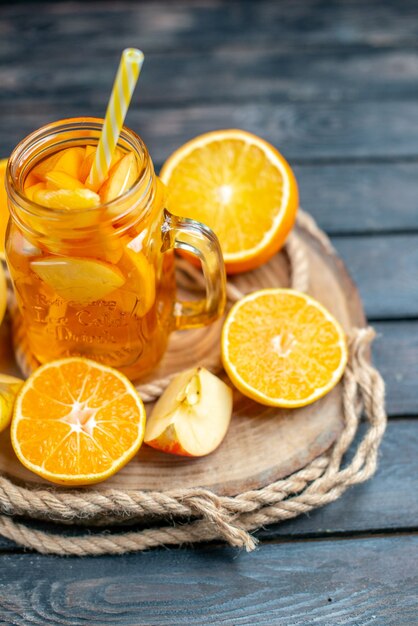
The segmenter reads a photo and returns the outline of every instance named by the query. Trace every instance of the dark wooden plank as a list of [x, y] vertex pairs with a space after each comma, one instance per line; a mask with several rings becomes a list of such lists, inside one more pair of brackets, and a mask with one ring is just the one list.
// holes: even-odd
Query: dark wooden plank
[[[378, 470], [374, 477], [366, 483], [351, 488], [336, 502], [286, 522], [268, 526], [256, 535], [262, 540], [281, 537], [304, 538], [311, 536], [332, 536], [357, 532], [363, 533], [380, 531], [385, 532], [404, 531], [417, 527], [418, 513], [418, 500], [414, 495], [418, 490], [418, 457], [416, 453], [418, 442], [418, 432], [415, 419], [390, 420], [380, 451]], [[0, 537], [0, 551], [14, 550], [18, 549], [13, 542]], [[85, 530], [72, 528], [63, 532], [85, 532]], [[363, 425], [355, 443], [364, 432]], [[50, 531], [57, 532], [57, 527], [46, 528]]]
[[252, 554], [214, 547], [165, 551], [161, 550], [121, 557], [83, 558], [55, 558], [36, 555], [4, 555], [0, 562], [1, 593], [0, 598], [2, 624], [21, 626], [29, 624], [56, 624], [76, 626], [87, 623], [91, 626], [118, 625], [165, 626], [222, 624], [231, 625], [305, 626], [316, 624], [325, 626], [379, 624], [387, 626], [411, 626], [416, 618], [418, 607], [416, 588], [418, 572], [418, 536], [399, 536], [390, 538], [374, 538], [328, 541], [294, 542], [263, 546]]
[[[375, 233], [402, 230], [418, 229], [418, 212], [415, 207], [418, 194], [417, 163], [405, 163], [350, 163], [323, 165], [294, 165], [300, 189], [301, 205], [317, 219], [320, 226], [332, 234], [371, 232]], [[0, 118], [0, 155], [6, 155], [22, 136], [48, 120], [48, 113], [42, 109], [39, 115], [32, 116], [28, 119], [27, 114], [7, 118], [5, 112]], [[85, 108], [68, 107], [60, 112], [66, 115], [84, 113]], [[283, 139], [276, 137], [277, 144], [289, 155], [291, 144], [286, 148]], [[50, 113], [50, 119], [58, 119], [60, 110], [55, 108], [47, 108]], [[139, 116], [134, 128], [141, 131], [143, 124]], [[89, 105], [90, 112], [99, 113]], [[166, 148], [163, 143], [160, 153]], [[275, 138], [266, 137], [273, 142]]]
[[389, 416], [418, 416], [417, 383], [418, 321], [408, 322], [383, 322], [373, 324], [377, 332], [377, 337], [373, 345], [373, 358], [386, 383], [386, 395], [387, 409]]
[[418, 229], [418, 212], [417, 208], [418, 188], [418, 164], [414, 163], [404, 163], [305, 165], [295, 165], [295, 171], [299, 185], [301, 206], [314, 216], [320, 226], [329, 234], [358, 233], [374, 233]]
[[[41, 37], [43, 46], [51, 42], [63, 48], [72, 48], [76, 36], [85, 35], [87, 43], [97, 39], [101, 43], [96, 52], [98, 58], [109, 49], [141, 44], [145, 50], [190, 48], [227, 47], [269, 46], [280, 44], [288, 48], [299, 49], [301, 45], [320, 47], [335, 45], [347, 46], [367, 43], [371, 46], [384, 46], [402, 44], [416, 45], [418, 34], [418, 9], [414, 0], [388, 1], [370, 0], [366, 3], [361, 0], [297, 1], [293, 0], [245, 2], [207, 0], [148, 2], [133, 3], [125, 1], [92, 3], [88, 2], [31, 2], [29, 11], [23, 2], [1, 8], [5, 34], [11, 36], [14, 50], [19, 50], [22, 36], [36, 49]], [[5, 49], [0, 38], [0, 50]]]
[[338, 252], [346, 263], [350, 272], [359, 288], [367, 316], [372, 319], [409, 318], [418, 317], [418, 282], [417, 278], [418, 258], [418, 235], [385, 235], [370, 237], [334, 237], [332, 240]]
[[[417, 81], [418, 50], [355, 50], [347, 49], [312, 52], [302, 47], [290, 55], [287, 51], [259, 50], [250, 47], [243, 50], [216, 49], [208, 52], [194, 52], [148, 53], [141, 78], [139, 98], [142, 104], [203, 104], [207, 102], [315, 102], [350, 100], [370, 100], [417, 99]], [[10, 52], [1, 54], [0, 81], [1, 86], [0, 101], [16, 100], [60, 103], [69, 99], [79, 99], [91, 95], [98, 101], [108, 97], [121, 49], [120, 41], [116, 40], [114, 49], [99, 57], [95, 49], [105, 37], [102, 33], [96, 40], [81, 32], [69, 56], [67, 48], [54, 42], [49, 46], [38, 46], [33, 49], [30, 41], [23, 37], [19, 38], [21, 50], [15, 52], [13, 44], [9, 46]], [[31, 63], [26, 62], [30, 55]]]
[[[291, 162], [307, 163], [315, 160], [390, 159], [418, 157], [418, 145], [411, 129], [418, 127], [418, 107], [415, 102], [387, 102], [319, 103], [314, 106], [307, 103], [283, 104], [243, 104], [239, 106], [231, 104], [173, 108], [141, 107], [140, 102], [134, 103], [127, 117], [127, 124], [143, 137], [149, 148], [155, 163], [159, 166], [172, 152], [186, 141], [203, 132], [221, 128], [242, 128], [262, 136], [278, 147]], [[100, 102], [93, 101], [92, 96], [78, 101], [75, 93], [69, 102], [57, 104], [52, 101], [36, 106], [32, 103], [9, 102], [0, 104], [0, 154], [7, 154], [22, 137], [43, 124], [61, 118], [84, 115], [104, 115], [107, 97]], [[161, 103], [164, 98], [162, 90]]]
[[[269, 526], [257, 534], [262, 539], [270, 539], [282, 536], [294, 537], [315, 536], [331, 536], [340, 533], [346, 534], [397, 530], [418, 529], [418, 500], [414, 495], [418, 490], [418, 429], [414, 420], [394, 420], [389, 422], [379, 453], [378, 469], [374, 477], [365, 483], [352, 487], [333, 503], [289, 521]], [[364, 435], [364, 426], [361, 426], [359, 435]]]
[[131, 111], [130, 122], [132, 127], [138, 129], [149, 147], [156, 163], [160, 163], [175, 149], [187, 140], [202, 132], [220, 128], [244, 128], [265, 138], [275, 145], [291, 160], [305, 161], [314, 159], [393, 158], [417, 156], [417, 143], [411, 129], [418, 126], [418, 106], [412, 102], [342, 103], [319, 103], [315, 106], [300, 103], [275, 105], [261, 104], [224, 105], [187, 107], [151, 111], [139, 108]]
[[13, 551], [14, 552], [19, 550], [19, 547], [12, 541], [4, 537], [0, 536], [0, 553], [9, 551]]

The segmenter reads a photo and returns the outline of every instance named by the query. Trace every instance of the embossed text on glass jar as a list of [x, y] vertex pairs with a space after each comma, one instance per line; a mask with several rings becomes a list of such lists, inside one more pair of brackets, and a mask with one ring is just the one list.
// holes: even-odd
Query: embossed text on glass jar
[[[142, 140], [130, 130], [123, 129], [118, 146], [124, 152], [134, 152], [139, 174], [134, 186], [119, 198], [91, 209], [50, 209], [35, 203], [25, 196], [24, 184], [32, 169], [42, 160], [64, 148], [97, 144], [103, 120], [92, 118], [77, 118], [53, 123], [34, 132], [17, 146], [10, 158], [6, 179], [11, 217], [6, 240], [6, 254], [14, 289], [31, 351], [41, 363], [69, 356], [85, 356], [118, 368], [133, 379], [150, 372], [166, 350], [169, 333], [176, 328], [190, 328], [209, 323], [221, 314], [225, 301], [225, 274], [218, 240], [210, 229], [197, 222], [172, 216], [165, 208], [165, 188], [154, 172], [152, 161]], [[206, 298], [197, 302], [176, 302], [173, 251], [176, 247], [186, 250], [201, 260], [206, 282]]]

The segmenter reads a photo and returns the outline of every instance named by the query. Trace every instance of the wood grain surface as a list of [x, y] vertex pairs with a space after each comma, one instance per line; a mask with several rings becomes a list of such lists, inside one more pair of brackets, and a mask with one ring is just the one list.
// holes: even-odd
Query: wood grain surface
[[[146, 49], [152, 51], [186, 50], [192, 52], [203, 49], [207, 50], [221, 45], [232, 47], [281, 45], [295, 52], [302, 44], [316, 48], [330, 46], [346, 47], [358, 45], [383, 48], [399, 45], [406, 47], [416, 45], [418, 33], [418, 9], [414, 0], [392, 1], [370, 0], [367, 4], [356, 0], [327, 0], [326, 5], [314, 0], [282, 0], [278, 3], [267, 0], [259, 0], [255, 3], [236, 0], [226, 2], [210, 0], [165, 0], [142, 2], [137, 6], [128, 0], [122, 0], [117, 3], [111, 2], [50, 2], [12, 3], [3, 9], [2, 16], [5, 32], [15, 43], [3, 47], [3, 53], [15, 60], [19, 50], [27, 51], [25, 45], [38, 43], [37, 37], [41, 33], [45, 38], [43, 45], [49, 54], [62, 55], [61, 46], [74, 46], [80, 39], [99, 58], [104, 51], [117, 49], [132, 44], [132, 39], [140, 39]], [[23, 42], [15, 35], [25, 33]], [[117, 30], [109, 28], [114, 23], [118, 24]]]
[[418, 192], [417, 161], [412, 162], [378, 163], [351, 163], [298, 165], [294, 167], [299, 185], [301, 206], [314, 216], [320, 226], [331, 235], [339, 235], [343, 234], [368, 236], [376, 234], [413, 233], [418, 231], [418, 217], [417, 202]]
[[[418, 433], [413, 420], [403, 419], [391, 420], [381, 447], [377, 472], [373, 479], [361, 485], [356, 486], [347, 491], [343, 497], [331, 504], [281, 524], [273, 524], [255, 533], [262, 540], [273, 541], [277, 538], [291, 540], [296, 539], [345, 537], [368, 533], [377, 533], [406, 532], [416, 530], [416, 521], [418, 514], [418, 499], [412, 496], [418, 491], [418, 458], [416, 452], [418, 444]], [[0, 537], [0, 549], [15, 553], [20, 551], [13, 543]], [[43, 523], [30, 523], [35, 527], [57, 532], [56, 526]], [[77, 534], [85, 532], [85, 527], [70, 526], [65, 532]], [[101, 532], [104, 530], [91, 528], [90, 533]], [[364, 432], [362, 428], [357, 438]], [[139, 528], [137, 524], [131, 528]]]
[[[218, 494], [231, 495], [262, 487], [299, 470], [330, 447], [343, 429], [342, 397], [343, 389], [340, 383], [334, 390], [316, 402], [302, 409], [288, 410], [265, 407], [248, 399], [235, 390], [233, 418], [225, 439], [216, 451], [206, 457], [191, 459], [165, 454], [144, 446], [131, 462], [109, 480], [94, 487], [99, 491], [110, 487], [129, 490], [143, 489], [165, 491], [181, 488], [202, 487], [211, 488]], [[306, 253], [310, 272], [309, 290], [339, 321], [347, 332], [365, 325], [363, 309], [355, 286], [341, 261], [302, 229], [298, 229], [299, 240]], [[208, 328], [174, 334], [162, 362], [150, 379], [161, 378], [189, 368], [220, 360], [220, 338], [222, 322]], [[233, 279], [234, 284], [244, 293], [263, 287], [280, 287], [289, 285], [289, 268], [285, 253], [281, 252], [261, 268]], [[24, 468], [17, 459], [11, 446], [9, 434], [6, 430], [0, 437], [0, 470], [11, 477], [32, 484], [49, 484]], [[14, 374], [14, 367], [9, 365], [6, 370]]]
[[359, 286], [365, 309], [370, 319], [418, 318], [418, 279], [417, 275], [418, 261], [418, 235], [407, 235], [395, 235], [364, 237], [340, 237], [332, 240], [337, 250], [348, 266], [353, 277]]
[[[275, 45], [261, 48], [240, 46], [236, 49], [220, 45], [210, 51], [195, 52], [191, 55], [189, 51], [151, 52], [145, 57], [147, 70], [141, 78], [141, 102], [145, 105], [188, 105], [202, 101], [215, 102], [219, 99], [217, 89], [222, 85], [223, 102], [237, 102], [243, 98], [262, 103], [267, 99], [276, 102], [322, 102], [325, 98], [350, 101], [363, 100], [366, 88], [368, 98], [393, 100], [393, 93], [388, 93], [386, 80], [391, 79], [398, 98], [409, 98], [414, 95], [414, 81], [417, 77], [418, 50], [342, 48], [312, 50], [303, 46], [293, 50], [291, 57], [286, 49], [275, 49]], [[66, 101], [75, 91], [81, 101], [90, 90], [91, 69], [83, 67], [85, 56], [92, 47], [92, 40], [87, 40], [87, 47], [76, 47], [69, 57], [65, 52], [65, 47], [51, 60], [48, 46], [34, 47], [33, 61], [36, 65], [35, 71], [22, 58], [19, 64], [14, 63], [12, 69], [5, 65], [0, 72], [3, 87], [0, 97], [1, 102], [12, 98], [22, 102], [33, 101], [42, 102], [51, 100], [51, 80], [53, 87], [53, 101], [58, 104]], [[102, 51], [95, 83], [94, 99], [98, 102], [108, 96], [111, 71], [117, 60], [114, 49]], [[160, 87], [162, 83], [166, 89], [164, 101], [161, 104]], [[51, 63], [60, 71], [51, 73]], [[240, 80], [230, 80], [230, 76], [240, 76]], [[177, 72], [180, 67], [184, 69], [183, 77]], [[200, 71], [204, 62], [205, 72]], [[138, 42], [142, 41], [135, 35]]]
[[416, 592], [418, 537], [414, 536], [383, 537], [266, 544], [248, 556], [228, 548], [198, 547], [194, 550], [157, 550], [136, 556], [85, 558], [49, 558], [50, 567], [45, 567], [45, 558], [38, 555], [4, 555], [0, 563], [2, 624], [25, 626], [29, 624], [111, 626], [134, 624], [142, 626], [179, 626], [188, 625], [201, 626], [225, 624], [252, 626], [307, 626], [320, 624], [324, 626], [377, 624], [387, 626], [410, 626], [415, 623], [418, 605]]
[[409, 626], [417, 622], [417, 443], [418, 267], [417, 251], [418, 132], [418, 6], [415, 0], [280, 0], [238, 1], [209, 0], [93, 2], [73, 1], [0, 4], [0, 155], [7, 155], [21, 138], [42, 124], [68, 115], [103, 115], [120, 48], [135, 44], [147, 54], [139, 89], [127, 123], [145, 137], [158, 168], [177, 145], [199, 133], [219, 127], [239, 126], [258, 133], [276, 145], [290, 161], [298, 177], [302, 204], [333, 237], [333, 242], [355, 278], [371, 322], [378, 332], [372, 357], [386, 379], [390, 423], [380, 452], [378, 472], [370, 482], [351, 488], [340, 500], [309, 515], [261, 531], [262, 546], [251, 556], [222, 547], [162, 550], [126, 557], [87, 559], [60, 559], [26, 554], [6, 540], [0, 540], [0, 625], [51, 624], [108, 624], [151, 625], [201, 624], [305, 626]]
[[386, 384], [386, 403], [389, 416], [417, 416], [417, 365], [418, 343], [418, 320], [397, 322], [393, 321], [374, 323], [377, 334], [373, 352], [375, 363], [381, 372]]
[[[158, 169], [169, 155], [184, 142], [201, 133], [220, 128], [243, 128], [259, 135], [277, 146], [291, 162], [304, 163], [314, 160], [331, 161], [386, 159], [417, 159], [418, 149], [411, 128], [418, 127], [418, 110], [414, 102], [401, 100], [386, 101], [336, 102], [326, 100], [313, 104], [306, 102], [284, 103], [254, 102], [224, 103], [221, 98], [214, 103], [172, 106], [141, 105], [140, 100], [137, 107], [130, 110], [127, 116], [127, 124], [145, 140], [154, 161]], [[36, 104], [38, 100], [13, 101], [13, 108], [5, 101], [0, 103], [0, 114], [2, 121], [2, 153], [7, 155], [20, 140], [33, 130], [52, 120], [85, 115], [103, 116], [106, 108], [108, 93], [97, 99], [90, 93], [85, 97], [75, 91], [75, 99], [68, 97], [61, 101], [50, 100]], [[113, 77], [113, 65], [107, 81], [111, 84]]]

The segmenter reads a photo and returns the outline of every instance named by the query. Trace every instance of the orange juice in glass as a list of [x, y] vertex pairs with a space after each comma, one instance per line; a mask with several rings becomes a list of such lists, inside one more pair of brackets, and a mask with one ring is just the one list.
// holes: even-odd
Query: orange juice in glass
[[[97, 202], [91, 200], [94, 192], [76, 190], [85, 188], [85, 177], [102, 130], [103, 120], [94, 118], [76, 118], [52, 123], [32, 133], [15, 148], [9, 160], [6, 182], [11, 216], [7, 234], [6, 257], [31, 352], [41, 363], [70, 356], [84, 356], [117, 368], [133, 379], [148, 374], [164, 354], [170, 332], [176, 329], [196, 327], [210, 323], [222, 313], [225, 302], [225, 273], [219, 243], [213, 232], [203, 224], [171, 215], [165, 208], [165, 188], [155, 173], [147, 148], [139, 137], [126, 127], [121, 131], [115, 159], [131, 161], [129, 187], [118, 197], [113, 197], [110, 189], [112, 169], [107, 183], [103, 185]], [[173, 251], [177, 247], [200, 258], [206, 282], [206, 297], [200, 301], [186, 302], [176, 300]], [[53, 192], [65, 188], [64, 194]]]

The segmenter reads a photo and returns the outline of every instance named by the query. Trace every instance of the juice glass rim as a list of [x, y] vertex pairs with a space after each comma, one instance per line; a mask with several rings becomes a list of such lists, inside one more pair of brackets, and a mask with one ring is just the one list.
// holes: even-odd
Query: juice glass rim
[[[67, 118], [46, 124], [24, 137], [16, 146], [9, 157], [6, 172], [6, 188], [9, 196], [14, 202], [18, 201], [20, 208], [29, 213], [39, 216], [40, 212], [46, 217], [51, 217], [55, 215], [61, 215], [68, 210], [64, 208], [51, 208], [37, 203], [26, 196], [23, 190], [19, 185], [18, 172], [19, 164], [21, 164], [23, 155], [32, 147], [35, 152], [55, 134], [69, 132], [84, 129], [98, 131], [98, 136], [85, 136], [86, 142], [90, 140], [97, 145], [104, 120], [99, 117], [81, 117]], [[121, 195], [106, 203], [102, 202], [93, 208], [71, 209], [72, 215], [76, 215], [111, 210], [119, 204], [125, 203], [136, 194], [148, 175], [149, 183], [146, 187], [143, 194], [136, 201], [137, 205], [149, 195], [149, 189], [154, 173], [153, 165], [147, 148], [144, 142], [133, 130], [125, 126], [121, 129], [118, 146], [121, 138], [131, 145], [142, 158], [138, 177], [131, 187]], [[28, 174], [35, 165], [29, 169]], [[128, 209], [125, 214], [132, 210]]]

